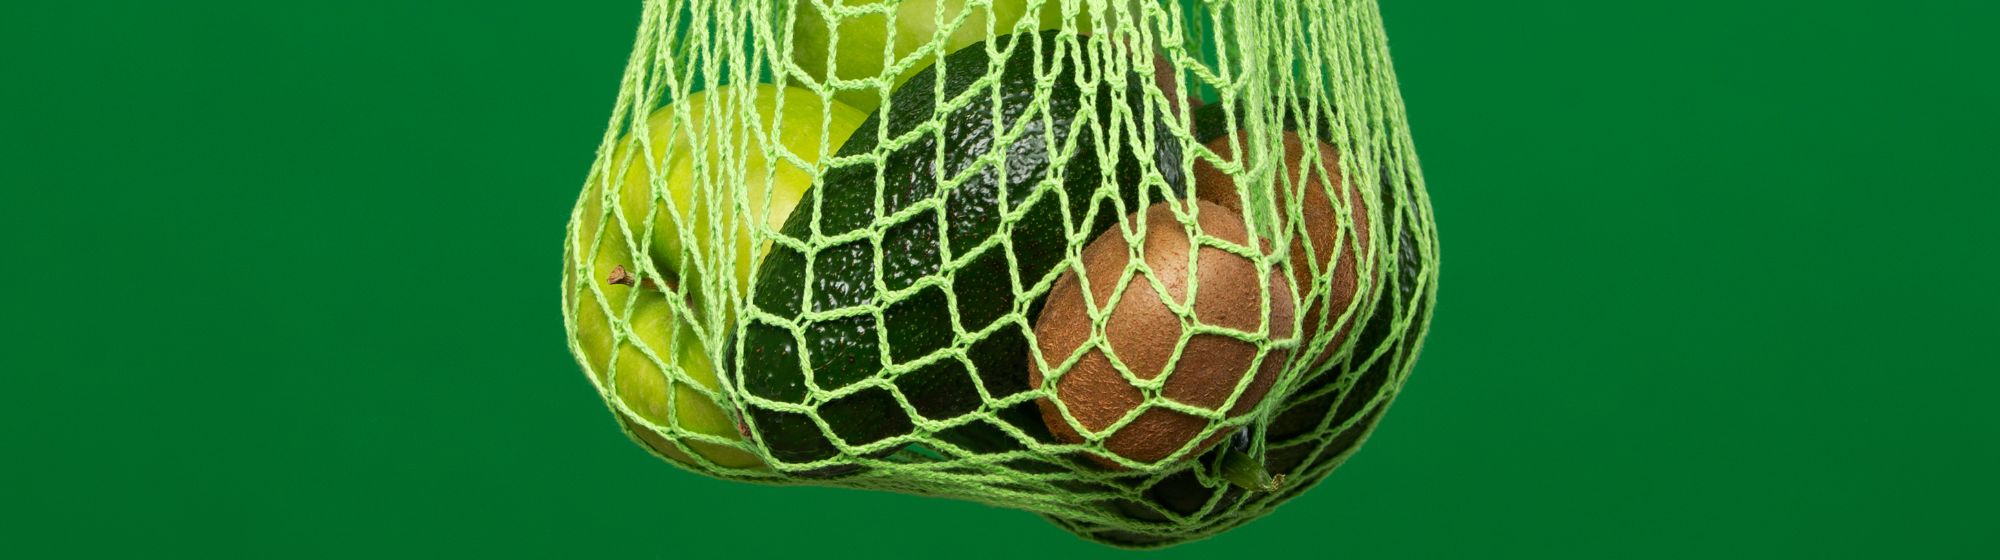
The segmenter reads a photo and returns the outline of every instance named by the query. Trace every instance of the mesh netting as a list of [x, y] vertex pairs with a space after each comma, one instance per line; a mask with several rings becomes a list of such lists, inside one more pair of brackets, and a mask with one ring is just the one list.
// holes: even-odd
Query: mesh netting
[[1418, 352], [1434, 297], [1437, 259], [1431, 215], [1373, 0], [962, 0], [649, 1], [612, 118], [567, 233], [563, 301], [571, 348], [627, 433], [671, 463], [708, 476], [759, 483], [827, 485], [959, 498], [1036, 512], [1082, 537], [1119, 546], [1157, 547], [1209, 536], [1254, 519], [1316, 484], [1357, 449], [1402, 385]]

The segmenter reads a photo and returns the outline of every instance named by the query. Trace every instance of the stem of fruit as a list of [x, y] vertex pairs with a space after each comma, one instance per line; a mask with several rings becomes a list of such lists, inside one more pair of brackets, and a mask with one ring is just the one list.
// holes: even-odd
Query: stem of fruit
[[[608, 284], [631, 286], [636, 284], [640, 287], [658, 291], [662, 287], [651, 278], [638, 279], [635, 283], [635, 277], [621, 265], [615, 265], [606, 280]], [[669, 281], [665, 290], [673, 290], [677, 288]]]
[[1221, 475], [1231, 483], [1246, 490], [1266, 492], [1275, 491], [1283, 485], [1284, 474], [1273, 476], [1268, 473], [1263, 462], [1253, 457], [1248, 453], [1226, 448], [1224, 454]]

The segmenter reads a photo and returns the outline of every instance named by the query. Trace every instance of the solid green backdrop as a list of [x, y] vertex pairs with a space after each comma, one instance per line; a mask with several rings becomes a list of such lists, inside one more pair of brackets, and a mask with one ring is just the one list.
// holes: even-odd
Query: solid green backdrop
[[[1135, 556], [1078, 540], [1029, 514], [959, 502], [842, 490], [751, 486], [701, 479], [654, 460], [622, 437], [565, 350], [558, 308], [559, 236], [608, 118], [640, 2], [438, 2], [14, 2], [0, 8], [0, 318], [6, 332], [0, 358], [0, 556], [375, 557], [558, 557]], [[1409, 386], [1367, 448], [1320, 487], [1257, 523], [1158, 557], [2000, 557], [1994, 505], [2000, 502], [2000, 367], [1995, 366], [1995, 140], [2000, 92], [1993, 2], [1387, 0], [1383, 10], [1441, 232], [1444, 263], [1435, 327]]]

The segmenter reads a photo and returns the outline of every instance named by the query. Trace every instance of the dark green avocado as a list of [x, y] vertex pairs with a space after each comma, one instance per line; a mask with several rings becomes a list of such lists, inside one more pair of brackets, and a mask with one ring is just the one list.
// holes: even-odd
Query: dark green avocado
[[[1085, 242], [1148, 202], [1185, 195], [1179, 147], [1162, 112], [1153, 109], [1150, 127], [1132, 120], [1147, 113], [1149, 80], [1128, 75], [1124, 87], [1112, 87], [1058, 31], [996, 38], [991, 43], [1001, 60], [990, 60], [985, 42], [965, 47], [908, 80], [838, 151], [835, 159], [877, 153], [882, 156], [847, 162], [828, 170], [779, 231], [805, 249], [777, 242], [756, 275], [752, 304], [796, 328], [752, 315], [745, 323], [739, 381], [749, 395], [813, 409], [825, 428], [806, 413], [746, 404], [746, 415], [761, 443], [782, 463], [799, 464], [841, 455], [830, 437], [856, 447], [914, 432], [913, 414], [932, 420], [948, 420], [980, 410], [986, 401], [1027, 391], [1028, 333], [1043, 298], [1026, 292], [1055, 275], [1071, 244]], [[1012, 410], [988, 410], [1037, 438], [1047, 437], [1038, 415]], [[808, 387], [837, 393], [829, 399], [814, 398]], [[998, 433], [982, 420], [966, 426]], [[849, 472], [839, 466], [803, 474]]]

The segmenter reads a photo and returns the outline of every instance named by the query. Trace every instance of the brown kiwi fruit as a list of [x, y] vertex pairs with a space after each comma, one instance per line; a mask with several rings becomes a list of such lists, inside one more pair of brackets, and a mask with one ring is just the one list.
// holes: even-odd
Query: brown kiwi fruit
[[[1034, 329], [1041, 360], [1030, 359], [1029, 386], [1044, 384], [1043, 360], [1055, 367], [1080, 350], [1086, 353], [1053, 387], [1053, 398], [1038, 401], [1045, 422], [1058, 441], [1078, 444], [1086, 439], [1065, 419], [1054, 399], [1088, 431], [1102, 431], [1146, 401], [1143, 393], [1120, 374], [1105, 353], [1105, 345], [1138, 378], [1152, 380], [1161, 376], [1181, 339], [1190, 335], [1146, 278], [1135, 274], [1106, 322], [1104, 346], [1082, 349], [1092, 336], [1091, 320], [1076, 269], [1069, 269], [1054, 283]], [[1261, 276], [1254, 261], [1216, 247], [1203, 245], [1194, 253], [1195, 281], [1200, 287], [1191, 308], [1198, 322], [1253, 333], [1268, 323], [1272, 339], [1293, 337], [1294, 297], [1279, 270]], [[1168, 400], [1212, 410], [1220, 409], [1246, 376], [1251, 379], [1228, 414], [1236, 417], [1252, 411], [1264, 398], [1289, 360], [1289, 351], [1276, 350], [1251, 372], [1259, 353], [1255, 345], [1219, 334], [1192, 334], [1160, 393]], [[1208, 419], [1161, 407], [1149, 409], [1103, 441], [1107, 450], [1132, 461], [1152, 463], [1164, 459], [1197, 439], [1208, 424]], [[1175, 302], [1185, 302], [1189, 291], [1187, 270], [1192, 243], [1172, 209], [1183, 202], [1163, 202], [1146, 209], [1142, 259]], [[1122, 228], [1112, 228], [1084, 247], [1081, 259], [1095, 306], [1106, 306], [1132, 256]], [[1217, 204], [1195, 200], [1200, 232], [1241, 245], [1248, 241], [1241, 215]], [[1230, 435], [1226, 429], [1199, 443], [1185, 458], [1193, 457]], [[1117, 461], [1092, 453], [1093, 460], [1117, 468]], [[1270, 293], [1270, 315], [1264, 317], [1263, 291]]]
[[[1339, 166], [1338, 148], [1321, 140], [1311, 142], [1318, 151], [1318, 170], [1302, 175], [1302, 166], [1307, 147], [1306, 141], [1290, 130], [1282, 133], [1286, 177], [1273, 180], [1272, 191], [1281, 221], [1287, 219], [1291, 202], [1300, 200], [1305, 236], [1294, 238], [1289, 250], [1294, 282], [1306, 295], [1301, 348], [1310, 345], [1323, 331], [1322, 321], [1331, 321], [1360, 299], [1357, 258], [1363, 251], [1371, 251], [1371, 230], [1366, 200], [1361, 190], [1344, 179]], [[1203, 158], [1198, 158], [1193, 166], [1197, 197], [1243, 213], [1234, 178]], [[1347, 238], [1345, 246], [1336, 251], [1340, 209], [1335, 207], [1327, 193], [1344, 190], [1354, 219], [1354, 233]], [[1314, 357], [1307, 371], [1317, 371], [1334, 356], [1360, 318], [1356, 317], [1338, 330], [1324, 350]], [[1312, 298], [1313, 270], [1325, 271], [1338, 253], [1338, 263], [1333, 265], [1331, 293]], [[1210, 140], [1205, 146], [1224, 160], [1238, 161], [1229, 135]], [[1248, 142], [1247, 133], [1238, 133], [1234, 141], [1240, 146]], [[1309, 237], [1312, 246], [1309, 251], [1305, 242]], [[1288, 187], [1290, 195], [1279, 194]]]

